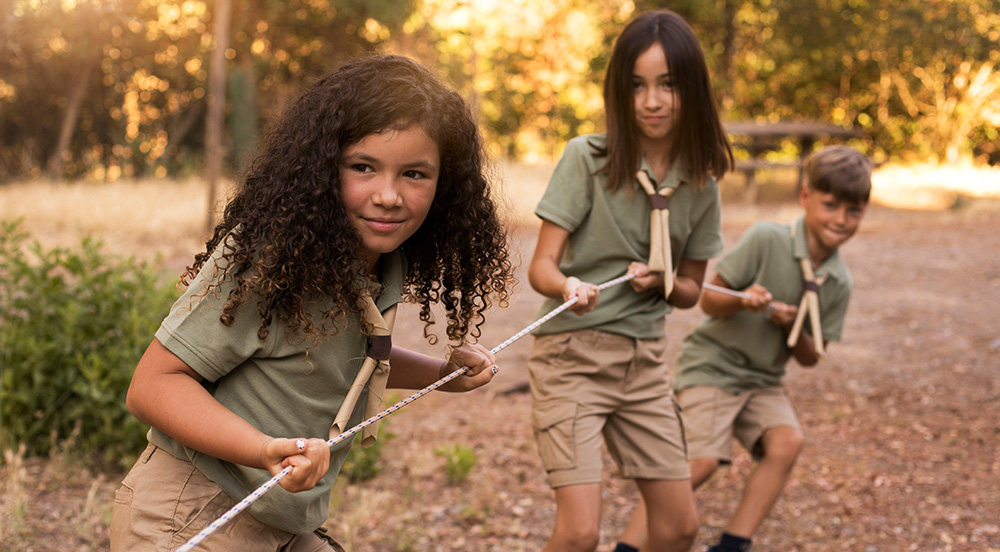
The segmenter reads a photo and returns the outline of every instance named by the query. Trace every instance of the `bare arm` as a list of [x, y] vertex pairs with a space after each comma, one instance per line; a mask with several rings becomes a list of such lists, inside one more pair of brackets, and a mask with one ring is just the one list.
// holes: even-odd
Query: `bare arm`
[[412, 389], [421, 389], [463, 367], [470, 367], [467, 372], [438, 388], [442, 391], [453, 392], [464, 392], [480, 387], [490, 382], [494, 374], [493, 370], [496, 366], [495, 356], [487, 349], [481, 345], [468, 343], [452, 349], [446, 361], [400, 347], [393, 347], [390, 354], [390, 371], [387, 386], [391, 388]]
[[[750, 299], [736, 297], [721, 293], [707, 291], [702, 295], [700, 303], [703, 311], [710, 316], [721, 317], [727, 316], [743, 310], [754, 312], [765, 312], [772, 301], [772, 295], [767, 289], [758, 284], [754, 284], [740, 291], [751, 296]], [[716, 273], [710, 283], [717, 286], [734, 289]]]
[[567, 277], [559, 269], [558, 265], [569, 236], [569, 232], [550, 221], [543, 220], [535, 250], [528, 271], [529, 282], [533, 289], [546, 297], [561, 298], [566, 301], [574, 297], [579, 301], [568, 309], [580, 315], [594, 309], [598, 303], [599, 292], [595, 284], [583, 282], [574, 277]]
[[[813, 338], [807, 331], [801, 331], [798, 340], [792, 349], [792, 353], [797, 362], [804, 367], [810, 367], [818, 364], [819, 358], [816, 352]], [[786, 338], [790, 332], [792, 323], [782, 326], [783, 334]], [[794, 313], [798, 309], [795, 307], [791, 307], [793, 313], [792, 317], [794, 320]]]
[[707, 266], [707, 261], [682, 258], [676, 272], [673, 289], [667, 301], [676, 308], [685, 309], [695, 306], [698, 302]]
[[222, 460], [255, 468], [266, 469], [274, 475], [290, 464], [296, 468], [280, 482], [281, 486], [292, 492], [311, 489], [327, 471], [329, 466], [329, 451], [323, 439], [305, 439], [305, 450], [299, 450], [294, 439], [274, 438], [263, 433], [222, 405], [201, 385], [202, 377], [154, 338], [139, 362], [129, 388], [126, 400], [127, 409], [139, 419], [189, 447]]
[[[761, 313], [768, 312], [771, 321], [781, 328], [783, 337], [787, 338], [797, 312], [797, 307], [773, 300], [771, 293], [760, 284], [754, 284], [741, 291], [751, 296], [748, 298], [741, 298], [709, 291], [702, 295], [700, 304], [704, 312], [710, 316], [723, 317], [744, 310]], [[815, 352], [812, 338], [807, 332], [802, 331], [798, 341], [792, 349], [792, 353], [798, 363], [803, 366], [813, 366], [819, 361]], [[710, 282], [715, 285], [732, 289], [717, 273]]]

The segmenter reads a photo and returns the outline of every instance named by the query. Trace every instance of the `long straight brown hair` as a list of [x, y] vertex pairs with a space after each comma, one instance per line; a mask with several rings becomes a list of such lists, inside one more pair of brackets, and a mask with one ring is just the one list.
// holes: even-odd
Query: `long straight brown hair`
[[659, 43], [666, 55], [668, 67], [680, 100], [681, 110], [674, 158], [684, 158], [696, 184], [701, 187], [706, 183], [708, 173], [720, 179], [733, 165], [731, 147], [719, 117], [702, 48], [689, 25], [676, 13], [666, 9], [642, 14], [629, 23], [615, 41], [605, 78], [603, 95], [606, 115], [607, 133], [607, 148], [594, 147], [598, 155], [607, 156], [607, 163], [598, 171], [607, 176], [607, 188], [614, 192], [626, 183], [633, 182], [640, 163], [639, 130], [636, 123], [633, 84], [633, 71], [637, 58], [655, 43]]

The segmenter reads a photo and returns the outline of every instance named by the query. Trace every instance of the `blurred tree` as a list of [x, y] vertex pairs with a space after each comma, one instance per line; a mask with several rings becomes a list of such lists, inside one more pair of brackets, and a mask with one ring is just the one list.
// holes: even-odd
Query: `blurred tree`
[[[613, 39], [635, 12], [668, 6], [687, 18], [702, 42], [726, 117], [772, 120], [806, 118], [862, 128], [872, 137], [872, 154], [918, 160], [1000, 162], [997, 131], [1000, 121], [1000, 1], [996, 0], [635, 0], [459, 0], [234, 0], [232, 31], [225, 57], [234, 102], [226, 107], [231, 127], [221, 137], [228, 153], [222, 171], [235, 167], [256, 129], [281, 110], [306, 81], [345, 60], [372, 50], [397, 51], [438, 67], [479, 110], [487, 138], [501, 154], [541, 159], [557, 154], [568, 137], [602, 129], [601, 82]], [[0, 180], [51, 173], [113, 180], [136, 175], [184, 175], [202, 168], [212, 0], [4, 0], [0, 2]]]
[[971, 137], [996, 135], [1000, 97], [1000, 75], [996, 68], [1000, 58], [1000, 4], [995, 0], [819, 0], [808, 4], [793, 0], [760, 0], [759, 4], [744, 3], [737, 13], [736, 58], [725, 109], [733, 116], [778, 119], [810, 118], [866, 129], [874, 141], [874, 151], [882, 155], [953, 162], [995, 152], [996, 148]]
[[[212, 38], [209, 31], [210, 11], [205, 0], [8, 0], [0, 4], [0, 179], [41, 175], [42, 167], [69, 177], [87, 176], [108, 180], [150, 173], [160, 176], [194, 171], [203, 160], [201, 130], [205, 115], [207, 67]], [[234, 0], [235, 19], [225, 62], [257, 77], [247, 81], [241, 97], [257, 98], [249, 113], [241, 113], [243, 128], [251, 128], [275, 113], [303, 82], [329, 67], [381, 45], [398, 30], [413, 9], [413, 0]], [[233, 157], [226, 157], [223, 171], [234, 165]]]
[[542, 4], [528, 0], [469, 0], [457, 4], [444, 0], [425, 0], [419, 13], [420, 21], [430, 27], [440, 66], [480, 111], [488, 139], [500, 153], [514, 157], [555, 155], [569, 136], [597, 131], [602, 124], [601, 81], [612, 34], [630, 15], [629, 7], [618, 1], [569, 0]]

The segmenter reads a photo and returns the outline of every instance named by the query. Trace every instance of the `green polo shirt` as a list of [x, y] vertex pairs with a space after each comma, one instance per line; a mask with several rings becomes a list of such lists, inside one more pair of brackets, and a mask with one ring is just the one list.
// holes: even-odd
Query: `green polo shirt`
[[[596, 173], [605, 163], [605, 158], [595, 157], [591, 143], [604, 148], [607, 136], [599, 134], [577, 137], [571, 140], [554, 170], [547, 189], [535, 211], [536, 215], [561, 227], [570, 233], [559, 267], [563, 273], [589, 283], [599, 284], [623, 275], [632, 261], [648, 262], [650, 243], [650, 201], [637, 185], [623, 187], [612, 194], [606, 189], [606, 177]], [[657, 185], [657, 189], [676, 188], [669, 202], [670, 220], [669, 228], [673, 266], [677, 267], [682, 259], [707, 260], [722, 253], [721, 208], [717, 183], [713, 177], [701, 188], [691, 182], [682, 162], [677, 162]], [[543, 335], [590, 328], [641, 339], [656, 338], [664, 335], [664, 316], [673, 309], [655, 289], [637, 294], [627, 283], [602, 290], [597, 308], [583, 316], [566, 311], [539, 327], [535, 334]], [[547, 298], [540, 307], [539, 316], [562, 304], [562, 298]], [[656, 182], [650, 166], [643, 160], [640, 167]]]
[[[779, 385], [791, 353], [782, 330], [764, 314], [741, 311], [725, 317], [708, 317], [682, 342], [680, 356], [676, 369], [675, 385], [678, 390], [694, 386], [714, 386], [734, 393]], [[804, 220], [800, 218], [795, 224], [794, 237], [791, 232], [792, 226], [760, 221], [749, 228], [737, 245], [718, 262], [716, 272], [732, 289], [741, 290], [755, 283], [768, 289], [775, 300], [798, 306], [803, 293], [803, 282], [799, 260], [808, 257], [805, 235]], [[847, 267], [835, 250], [815, 271], [817, 277], [828, 276], [818, 292], [824, 342], [839, 341], [852, 287], [852, 281]], [[810, 331], [807, 323], [802, 331]]]
[[[201, 297], [208, 280], [217, 278], [214, 263], [210, 260], [182, 297], [177, 301], [155, 335], [158, 340], [205, 379], [204, 385], [218, 401], [267, 435], [275, 437], [310, 437], [328, 439], [331, 425], [366, 355], [367, 343], [358, 312], [349, 312], [345, 320], [337, 320], [341, 331], [316, 345], [312, 339], [288, 334], [284, 323], [275, 319], [266, 338], [261, 341], [256, 334], [261, 321], [252, 300], [237, 309], [233, 323], [225, 327], [219, 320], [222, 306], [233, 284], [231, 278], [226, 278], [220, 290]], [[312, 532], [328, 519], [331, 488], [350, 449], [351, 439], [332, 448], [329, 471], [312, 490], [291, 494], [276, 485], [250, 506], [248, 512], [261, 522], [295, 534]], [[186, 447], [156, 429], [150, 429], [148, 440], [176, 457], [190, 461], [235, 500], [239, 501], [272, 477], [269, 472], [225, 462]], [[382, 257], [381, 293], [376, 303], [381, 312], [401, 301], [405, 262], [402, 254], [397, 251]], [[361, 422], [368, 389], [358, 400], [350, 426]]]

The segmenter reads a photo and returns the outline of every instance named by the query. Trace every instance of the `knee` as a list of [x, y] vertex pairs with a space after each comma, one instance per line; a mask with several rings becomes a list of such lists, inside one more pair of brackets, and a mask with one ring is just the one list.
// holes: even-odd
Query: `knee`
[[658, 520], [650, 520], [648, 529], [650, 534], [650, 542], [660, 543], [661, 546], [669, 546], [673, 549], [686, 549], [690, 547], [694, 540], [698, 531], [700, 521], [696, 509], [675, 510]]
[[699, 527], [697, 515], [689, 517], [684, 516], [680, 519], [671, 520], [670, 524], [650, 528], [650, 532], [649, 543], [658, 543], [657, 546], [668, 547], [671, 549], [688, 549], [693, 544]]
[[771, 438], [765, 440], [764, 455], [765, 458], [771, 460], [790, 466], [794, 464], [798, 457], [804, 445], [804, 437], [799, 430], [791, 428], [779, 428], [780, 430], [772, 430], [773, 434], [768, 436]]
[[573, 527], [563, 534], [564, 550], [584, 552], [592, 552], [596, 550], [599, 544], [599, 529], [595, 527]]
[[674, 541], [680, 544], [690, 547], [693, 543], [699, 528], [699, 519], [696, 512], [689, 516], [684, 516], [678, 522], [675, 527]]

